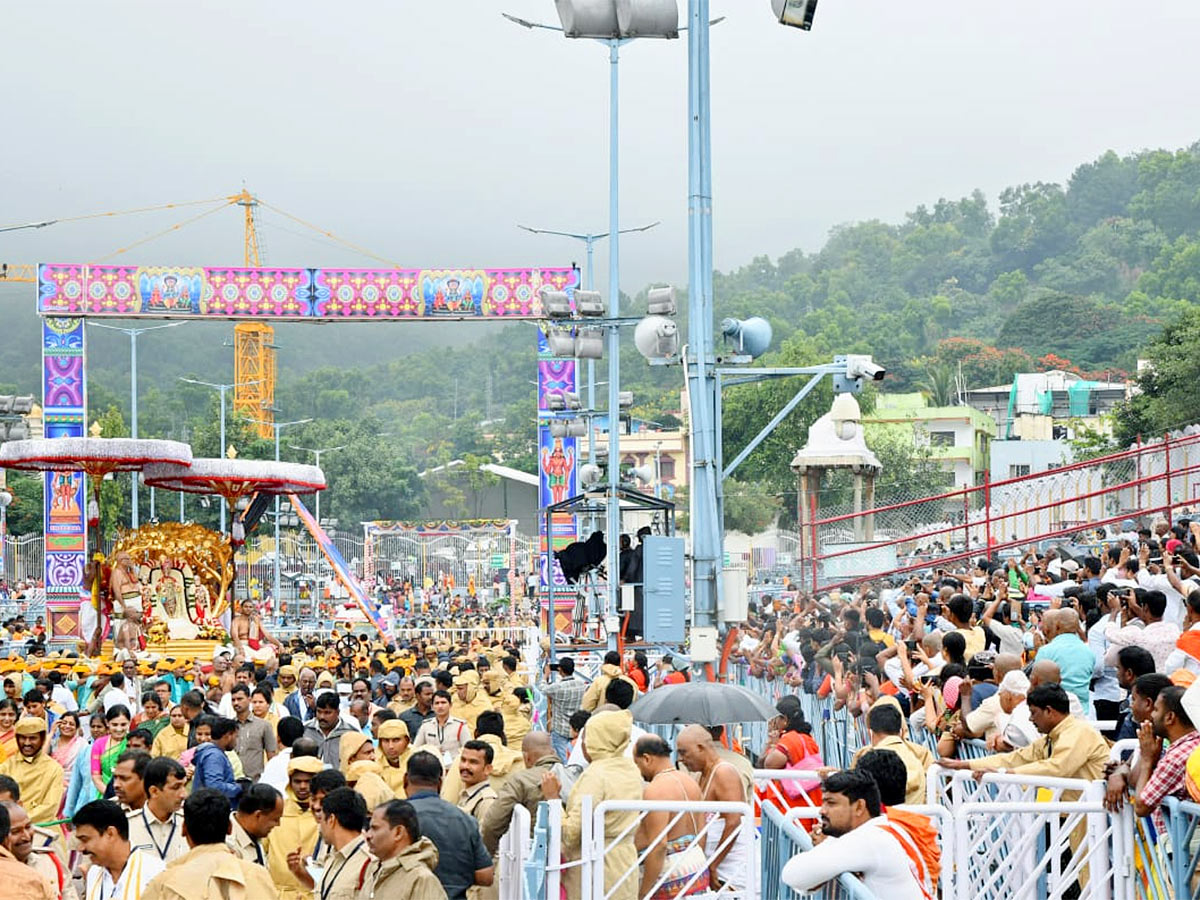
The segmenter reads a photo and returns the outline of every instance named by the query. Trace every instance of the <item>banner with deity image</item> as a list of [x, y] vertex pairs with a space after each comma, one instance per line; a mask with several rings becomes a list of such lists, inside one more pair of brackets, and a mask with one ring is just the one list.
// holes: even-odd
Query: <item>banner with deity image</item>
[[[538, 402], [539, 424], [538, 433], [539, 509], [543, 512], [538, 517], [539, 526], [541, 583], [544, 588], [548, 585], [546, 566], [547, 537], [544, 510], [549, 506], [574, 496], [578, 493], [579, 446], [576, 437], [556, 437], [551, 434], [548, 421], [549, 405], [547, 396], [554, 392], [577, 391], [575, 359], [556, 359], [550, 352], [543, 332], [539, 329], [537, 334], [538, 348]], [[575, 518], [572, 514], [558, 514], [551, 523], [553, 549], [559, 549], [578, 539]], [[556, 564], [555, 569], [555, 585], [565, 587], [566, 583]]]

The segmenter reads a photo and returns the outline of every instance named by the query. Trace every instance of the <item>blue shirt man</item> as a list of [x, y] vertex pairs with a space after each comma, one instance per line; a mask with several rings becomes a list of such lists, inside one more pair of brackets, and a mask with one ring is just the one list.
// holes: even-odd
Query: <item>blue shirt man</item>
[[1047, 610], [1043, 620], [1043, 631], [1049, 640], [1037, 653], [1037, 659], [1053, 661], [1060, 667], [1062, 688], [1078, 697], [1085, 716], [1090, 713], [1090, 684], [1096, 665], [1096, 658], [1092, 650], [1079, 636], [1079, 620], [1077, 612], [1070, 609]]
[[228, 798], [235, 809], [243, 787], [235, 780], [233, 768], [225, 752], [235, 748], [238, 729], [236, 720], [224, 717], [215, 717], [211, 726], [212, 741], [198, 747], [193, 758], [194, 770], [192, 788], [192, 793], [203, 788], [216, 789]]

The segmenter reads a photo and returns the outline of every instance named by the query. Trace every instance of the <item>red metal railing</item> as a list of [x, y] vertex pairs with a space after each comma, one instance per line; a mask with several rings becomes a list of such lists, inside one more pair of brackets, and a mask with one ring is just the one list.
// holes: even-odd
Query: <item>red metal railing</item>
[[[815, 590], [827, 590], [871, 579], [982, 556], [1121, 522], [1160, 515], [1170, 520], [1177, 509], [1200, 504], [1200, 434], [1138, 444], [1131, 449], [1029, 475], [992, 481], [986, 472], [980, 485], [850, 513], [820, 517], [813, 492], [806, 523], [802, 521], [800, 546], [808, 558], [802, 562]], [[871, 562], [870, 557], [889, 556], [889, 549], [897, 555], [896, 563]], [[919, 561], [898, 562], [900, 553], [911, 555], [921, 551]], [[853, 540], [844, 541], [846, 529], [852, 529]]]

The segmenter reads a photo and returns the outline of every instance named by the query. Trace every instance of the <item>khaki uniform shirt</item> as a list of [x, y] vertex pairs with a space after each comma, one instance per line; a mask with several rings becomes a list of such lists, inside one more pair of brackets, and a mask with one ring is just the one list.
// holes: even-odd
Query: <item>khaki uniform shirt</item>
[[218, 898], [222, 900], [260, 900], [277, 896], [276, 889], [266, 871], [255, 864], [245, 862], [223, 843], [199, 845], [193, 848], [185, 855], [171, 862], [163, 872], [149, 882], [140, 900], [206, 900]]
[[247, 833], [238, 820], [237, 814], [233, 813], [230, 818], [231, 824], [231, 830], [226, 843], [240, 858], [248, 862], [267, 868], [269, 855], [269, 845], [267, 840], [256, 840]]
[[361, 884], [365, 884], [367, 866], [371, 861], [364, 838], [359, 837], [354, 839], [339, 850], [332, 850], [325, 861], [323, 876], [316, 892], [321, 900], [355, 900]]
[[55, 820], [65, 791], [62, 767], [52, 758], [47, 756], [44, 750], [30, 760], [18, 752], [0, 764], [0, 773], [13, 778], [20, 787], [21, 803], [34, 825]]
[[424, 837], [387, 861], [373, 861], [367, 870], [363, 885], [357, 895], [357, 900], [446, 900], [447, 896], [443, 887], [434, 873], [438, 858], [437, 850], [428, 837]]
[[318, 848], [318, 828], [316, 820], [309, 810], [301, 809], [289, 787], [285, 794], [284, 812], [277, 827], [272, 832], [272, 842], [277, 851], [268, 856], [268, 869], [282, 900], [311, 900], [312, 892], [300, 884], [287, 866], [287, 855], [299, 847], [304, 857], [311, 856]]
[[[1088, 722], [1069, 714], [1046, 735], [1042, 735], [1028, 746], [1009, 752], [971, 760], [968, 766], [973, 770], [1005, 767], [1013, 773], [1094, 781], [1103, 777], [1104, 768], [1109, 758], [1108, 743]], [[1065, 792], [1063, 798], [1072, 799], [1077, 792]]]
[[905, 804], [923, 804], [926, 800], [926, 772], [936, 761], [928, 748], [903, 739], [897, 735], [890, 735], [883, 738], [875, 745], [862, 748], [854, 754], [853, 764], [857, 765], [859, 758], [866, 752], [873, 749], [888, 750], [897, 754], [905, 766], [907, 776], [906, 783]]
[[57, 900], [58, 894], [46, 877], [28, 865], [20, 863], [8, 850], [0, 845], [0, 881], [5, 887], [5, 895], [11, 897], [19, 897], [23, 900]]
[[497, 798], [497, 792], [486, 779], [470, 788], [463, 788], [458, 798], [457, 806], [465, 813], [473, 817], [481, 827], [491, 806]]
[[[32, 868], [47, 880], [51, 885], [55, 897], [59, 897], [63, 900], [78, 900], [78, 895], [70, 869], [58, 859], [56, 866], [57, 856], [51, 851], [35, 851], [30, 854], [26, 864]], [[60, 893], [59, 885], [61, 881], [62, 888]]]
[[186, 854], [190, 850], [187, 841], [182, 832], [183, 816], [178, 810], [165, 822], [159, 820], [145, 804], [141, 809], [129, 811], [127, 815], [129, 826], [129, 840], [132, 847], [139, 848], [146, 854], [155, 856], [166, 864]]

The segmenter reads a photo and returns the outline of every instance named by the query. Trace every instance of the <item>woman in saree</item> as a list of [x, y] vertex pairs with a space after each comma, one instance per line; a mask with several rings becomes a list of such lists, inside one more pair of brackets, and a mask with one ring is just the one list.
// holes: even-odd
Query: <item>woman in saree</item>
[[108, 734], [93, 742], [90, 753], [90, 770], [92, 782], [102, 798], [110, 785], [117, 759], [126, 749], [127, 737], [131, 719], [129, 709], [121, 704], [115, 704], [103, 715], [108, 727]]
[[63, 811], [64, 817], [71, 818], [82, 806], [100, 797], [90, 778], [90, 745], [104, 736], [107, 732], [107, 722], [98, 714], [89, 717], [90, 743], [85, 741], [76, 756], [70, 775]]
[[0, 762], [4, 761], [18, 753], [15, 732], [15, 726], [18, 716], [17, 706], [14, 700], [7, 698], [0, 700]]
[[63, 767], [63, 777], [64, 789], [69, 788], [71, 776], [78, 754], [88, 745], [86, 740], [80, 733], [79, 713], [72, 711], [66, 711], [59, 716], [51, 727], [51, 756]]

